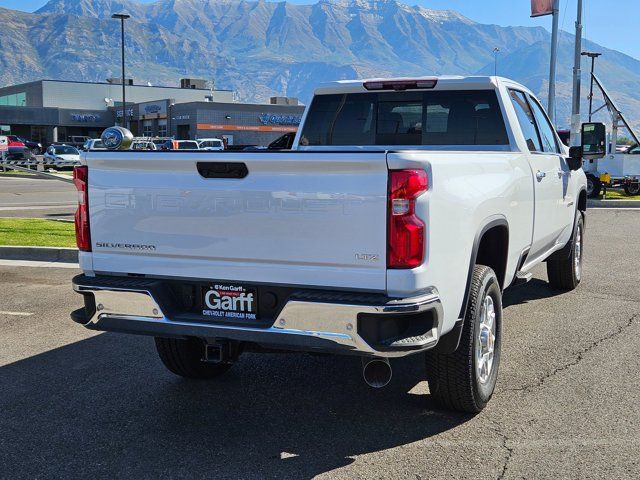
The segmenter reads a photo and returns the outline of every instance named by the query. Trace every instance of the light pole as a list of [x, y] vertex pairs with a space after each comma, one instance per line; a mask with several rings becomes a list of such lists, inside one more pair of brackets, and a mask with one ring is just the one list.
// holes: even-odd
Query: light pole
[[589, 105], [589, 122], [593, 121], [592, 120], [592, 115], [593, 93], [593, 86], [594, 82], [593, 77], [595, 65], [595, 59], [603, 54], [595, 52], [584, 51], [580, 55], [591, 58], [591, 69], [590, 84]]
[[122, 83], [122, 126], [126, 128], [126, 104], [125, 81], [125, 61], [124, 24], [124, 20], [130, 18], [130, 15], [125, 13], [116, 13], [112, 14], [112, 18], [120, 20], [121, 24], [121, 49]]
[[173, 138], [171, 131], [172, 127], [172, 124], [171, 119], [173, 106], [175, 105], [175, 99], [169, 99], [168, 102], [168, 112], [167, 119], [168, 123], [167, 134], [169, 137]]
[[496, 46], [493, 50], [494, 56], [494, 76], [497, 76], [497, 60], [498, 54], [500, 51], [501, 50], [497, 47]]
[[582, 32], [582, 0], [577, 0], [577, 17], [575, 25], [575, 42], [574, 57], [573, 80], [572, 108], [571, 125], [571, 135], [570, 146], [580, 145], [580, 133], [581, 129], [580, 106], [581, 78], [581, 54]]

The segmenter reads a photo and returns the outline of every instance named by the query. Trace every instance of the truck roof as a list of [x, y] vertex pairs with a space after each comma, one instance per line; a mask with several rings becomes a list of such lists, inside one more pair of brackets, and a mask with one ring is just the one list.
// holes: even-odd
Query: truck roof
[[491, 89], [497, 88], [501, 84], [507, 84], [510, 86], [515, 86], [530, 93], [528, 89], [520, 84], [504, 77], [494, 76], [424, 76], [375, 78], [346, 80], [341, 80], [323, 83], [319, 85], [313, 94], [351, 93], [368, 92], [370, 89], [365, 88], [365, 84], [401, 82], [410, 81], [424, 82], [435, 81], [435, 86], [431, 88], [424, 88], [424, 90], [434, 89], [441, 90], [464, 89], [464, 90]]

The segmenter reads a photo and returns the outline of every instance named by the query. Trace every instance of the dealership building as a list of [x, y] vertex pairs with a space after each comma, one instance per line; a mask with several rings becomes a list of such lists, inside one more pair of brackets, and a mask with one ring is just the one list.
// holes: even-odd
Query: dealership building
[[284, 133], [296, 131], [304, 109], [295, 99], [284, 97], [273, 97], [268, 104], [253, 104], [236, 102], [232, 91], [207, 88], [207, 82], [199, 79], [182, 79], [177, 87], [136, 85], [128, 78], [125, 83], [127, 105], [122, 107], [122, 83], [118, 78], [105, 82], [78, 82], [55, 80], [43, 80], [0, 88], [0, 135], [13, 134], [45, 144], [70, 141], [73, 136], [99, 137], [104, 129], [115, 124], [122, 124], [123, 111], [126, 118], [126, 126], [137, 136], [173, 137], [177, 139], [225, 138], [229, 144], [252, 145], [265, 145]]

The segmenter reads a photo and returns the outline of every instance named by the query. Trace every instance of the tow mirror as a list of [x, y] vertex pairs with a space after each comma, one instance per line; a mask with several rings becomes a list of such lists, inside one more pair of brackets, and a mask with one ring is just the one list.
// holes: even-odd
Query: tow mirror
[[569, 148], [569, 158], [567, 159], [567, 163], [570, 169], [575, 171], [581, 168], [582, 164], [583, 150], [581, 146], [574, 146]]
[[582, 157], [589, 159], [601, 158], [606, 155], [606, 129], [604, 123], [582, 123], [581, 140]]

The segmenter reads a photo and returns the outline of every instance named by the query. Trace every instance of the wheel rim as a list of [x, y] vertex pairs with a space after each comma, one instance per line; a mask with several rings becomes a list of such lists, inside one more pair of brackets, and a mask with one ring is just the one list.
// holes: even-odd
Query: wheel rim
[[574, 267], [576, 279], [580, 280], [581, 276], [582, 258], [582, 236], [581, 232], [582, 228], [579, 224], [576, 233], [576, 239], [574, 243]]
[[494, 302], [491, 296], [487, 294], [484, 299], [481, 311], [481, 316], [476, 345], [476, 371], [479, 382], [483, 384], [487, 382], [491, 375], [494, 361], [494, 357], [496, 334], [496, 315]]
[[630, 195], [637, 195], [640, 191], [640, 184], [634, 184], [636, 185], [632, 185], [628, 186], [628, 191]]

